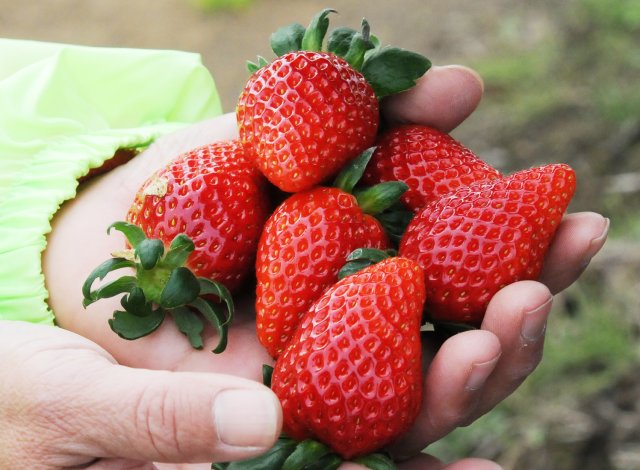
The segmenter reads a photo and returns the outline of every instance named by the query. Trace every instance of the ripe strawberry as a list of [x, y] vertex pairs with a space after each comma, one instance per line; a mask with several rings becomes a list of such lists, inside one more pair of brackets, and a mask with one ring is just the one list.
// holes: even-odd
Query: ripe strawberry
[[266, 195], [266, 182], [260, 173], [254, 168], [243, 147], [237, 140], [218, 142], [189, 151], [174, 160], [147, 180], [140, 189], [127, 215], [127, 220], [143, 229], [146, 236], [161, 239], [167, 246], [176, 235], [183, 233], [193, 240], [196, 248], [187, 261], [187, 266], [198, 276], [219, 281], [232, 291], [237, 290], [243, 281], [252, 272], [258, 240], [269, 211], [268, 199]]
[[271, 384], [282, 405], [284, 432], [297, 440], [316, 438], [346, 459], [367, 454], [383, 447], [409, 429], [420, 409], [422, 390], [420, 328], [423, 304], [425, 297], [423, 273], [419, 266], [411, 260], [396, 257], [389, 258], [341, 280], [324, 293], [305, 315], [292, 341], [275, 364]]
[[[369, 36], [368, 24], [364, 23], [362, 34], [342, 28], [331, 34], [327, 53], [321, 50], [328, 23], [327, 15], [334, 10], [326, 9], [319, 13], [306, 30], [300, 25], [292, 25], [279, 31], [272, 36], [272, 49], [280, 56], [269, 65], [262, 59], [240, 95], [236, 110], [240, 139], [253, 153], [257, 166], [272, 183], [284, 191], [291, 192], [306, 190], [337, 174], [340, 168], [373, 144], [379, 125], [378, 98], [410, 87], [430, 66], [429, 61], [416, 54], [391, 48], [379, 49]], [[375, 49], [365, 55], [367, 49]]]
[[438, 199], [462, 186], [468, 185], [476, 181], [494, 179], [500, 177], [500, 173], [477, 157], [471, 151], [447, 134], [427, 126], [407, 124], [391, 129], [380, 135], [376, 143], [376, 149], [365, 173], [363, 181], [368, 184], [375, 184], [385, 181], [402, 181], [410, 187], [401, 199], [412, 211], [418, 211], [430, 202]]
[[302, 316], [313, 302], [330, 286], [338, 280], [338, 274], [350, 253], [358, 248], [375, 248], [383, 250], [390, 247], [390, 242], [381, 223], [373, 216], [394, 203], [406, 189], [406, 184], [395, 182], [382, 184], [360, 192], [357, 197], [351, 194], [372, 154], [371, 149], [362, 154], [341, 172], [336, 181], [336, 187], [318, 187], [291, 195], [277, 208], [266, 222], [258, 247], [256, 265], [257, 288], [256, 293], [256, 318], [258, 338], [272, 357], [276, 358], [284, 348], [294, 332]]
[[424, 268], [428, 299], [425, 309], [433, 321], [464, 323], [478, 326], [481, 322], [489, 300], [501, 288], [516, 281], [537, 278], [541, 270], [545, 254], [563, 215], [574, 193], [576, 183], [574, 171], [566, 164], [551, 164], [517, 172], [507, 177], [476, 183], [458, 190], [418, 212], [408, 227], [399, 247], [399, 254], [415, 260]]
[[370, 215], [363, 213], [354, 196], [337, 188], [319, 187], [293, 195], [278, 207], [266, 223], [259, 243], [256, 266], [257, 285], [256, 298], [257, 331], [259, 339], [273, 357], [277, 357], [293, 334], [301, 317], [312, 302], [318, 298], [326, 288], [337, 281], [339, 269], [343, 266], [349, 253], [359, 247], [389, 248], [389, 241], [380, 223]]

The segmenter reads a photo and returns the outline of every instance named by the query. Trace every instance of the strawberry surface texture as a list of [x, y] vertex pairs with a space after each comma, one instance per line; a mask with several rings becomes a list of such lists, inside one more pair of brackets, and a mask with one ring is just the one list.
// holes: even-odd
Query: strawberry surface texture
[[162, 240], [167, 246], [178, 233], [186, 234], [193, 242], [195, 247], [186, 264], [197, 276], [219, 281], [232, 291], [237, 290], [253, 271], [256, 248], [262, 229], [270, 210], [269, 199], [264, 178], [254, 167], [243, 146], [236, 140], [218, 142], [195, 149], [179, 156], [149, 178], [140, 189], [127, 215], [128, 221], [139, 226], [148, 237]]
[[387, 259], [341, 280], [324, 293], [307, 312], [288, 347], [276, 362], [271, 386], [282, 402], [285, 433], [299, 440], [312, 437], [326, 444], [346, 459], [367, 454], [382, 447], [409, 429], [420, 409], [422, 389], [420, 327], [425, 292], [422, 269], [414, 261], [396, 257]]
[[500, 173], [449, 135], [431, 127], [409, 124], [393, 128], [382, 133], [376, 141], [376, 148], [362, 180], [367, 184], [375, 184], [386, 181], [401, 181], [407, 184], [409, 188], [401, 199], [412, 211], [418, 211], [426, 205], [463, 186], [467, 186], [476, 181], [490, 180], [500, 177]]
[[343, 59], [331, 53], [308, 51], [293, 51], [278, 58], [252, 75], [239, 98], [236, 111], [240, 137], [245, 146], [253, 152], [256, 164], [270, 181], [284, 191], [293, 192], [308, 189], [337, 173], [342, 166], [373, 144], [379, 125], [378, 101], [373, 89], [361, 74], [355, 70]]
[[256, 318], [258, 338], [274, 358], [280, 354], [293, 334], [302, 316], [313, 302], [329, 287], [338, 280], [338, 272], [344, 264], [348, 254], [357, 248], [366, 247], [384, 249], [389, 247], [389, 241], [380, 223], [370, 215], [363, 213], [354, 196], [338, 188], [320, 187], [294, 194], [279, 206], [266, 223], [259, 243], [256, 264], [257, 287], [256, 292]]
[[401, 241], [399, 253], [418, 262], [424, 270], [427, 293], [426, 311], [432, 321], [466, 323], [479, 327], [489, 301], [497, 291], [508, 284], [521, 280], [532, 280], [538, 278], [549, 245], [575, 190], [576, 182], [574, 171], [566, 164], [551, 164], [520, 171], [506, 177], [464, 187], [422, 209], [410, 223]]

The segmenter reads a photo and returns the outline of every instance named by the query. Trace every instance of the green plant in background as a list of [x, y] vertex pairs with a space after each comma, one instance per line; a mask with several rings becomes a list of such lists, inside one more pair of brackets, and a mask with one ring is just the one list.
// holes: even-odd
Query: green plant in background
[[207, 11], [228, 10], [234, 9], [238, 9], [246, 7], [253, 3], [253, 0], [191, 0], [197, 7]]

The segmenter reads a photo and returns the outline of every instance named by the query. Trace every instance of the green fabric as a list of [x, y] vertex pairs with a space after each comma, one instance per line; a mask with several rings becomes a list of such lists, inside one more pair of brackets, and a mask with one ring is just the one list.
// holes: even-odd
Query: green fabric
[[47, 294], [41, 267], [41, 255], [46, 245], [46, 235], [50, 230], [50, 220], [63, 202], [75, 196], [78, 179], [94, 167], [98, 167], [120, 147], [137, 147], [188, 124], [221, 114], [221, 105], [213, 80], [197, 54], [173, 51], [100, 48], [0, 39], [0, 318], [52, 324], [53, 316], [46, 304]]

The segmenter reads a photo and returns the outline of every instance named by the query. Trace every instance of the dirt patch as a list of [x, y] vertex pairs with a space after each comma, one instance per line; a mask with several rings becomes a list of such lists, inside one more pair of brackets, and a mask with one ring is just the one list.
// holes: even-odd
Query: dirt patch
[[139, 1], [117, 0], [58, 0], [54, 2], [0, 0], [0, 35], [9, 37], [91, 45], [188, 50], [202, 54], [205, 65], [210, 69], [218, 84], [226, 111], [232, 111], [246, 77], [245, 62], [258, 54], [271, 57], [268, 42], [269, 35], [282, 25], [294, 22], [306, 23], [316, 12], [330, 5], [340, 13], [332, 18], [332, 23], [357, 27], [364, 15], [368, 18], [373, 30], [384, 42], [417, 51], [429, 57], [435, 63], [468, 63], [489, 52], [501, 38], [494, 33], [513, 34], [517, 30], [517, 39], [525, 47], [532, 46], [552, 24], [546, 20], [547, 10], [536, 6], [531, 2], [511, 2], [507, 0], [488, 0], [481, 3], [464, 0], [438, 0], [426, 2], [422, 0], [378, 1], [347, 0], [321, 1], [273, 0], [255, 0], [251, 7], [233, 11], [206, 12], [183, 0]]

